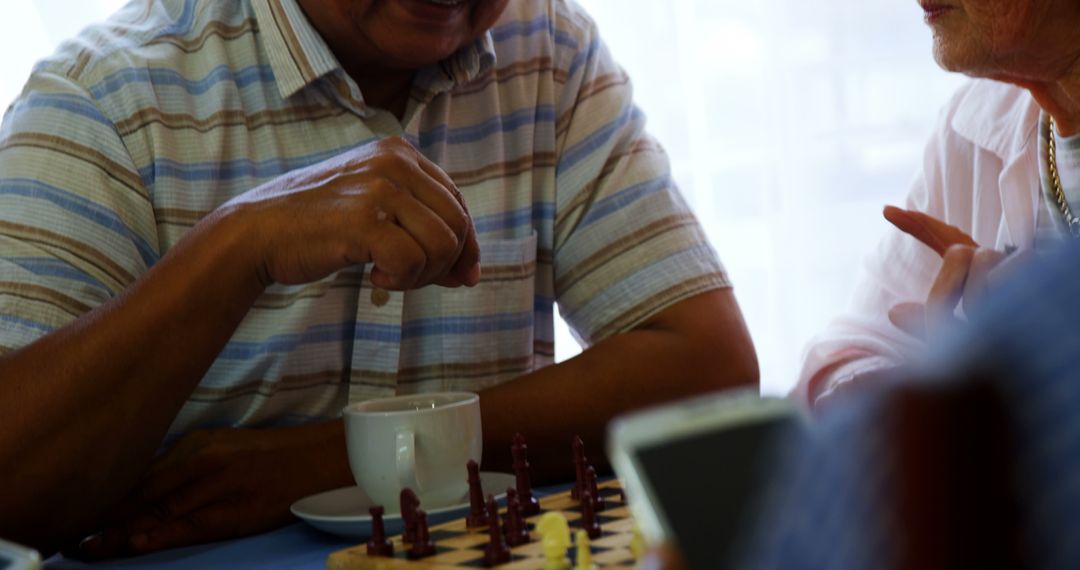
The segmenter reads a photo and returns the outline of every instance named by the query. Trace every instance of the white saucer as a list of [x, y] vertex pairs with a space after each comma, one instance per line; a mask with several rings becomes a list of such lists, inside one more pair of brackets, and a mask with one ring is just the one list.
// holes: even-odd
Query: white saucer
[[[293, 514], [316, 528], [329, 533], [352, 538], [368, 538], [371, 532], [371, 519], [368, 510], [373, 503], [357, 485], [324, 492], [307, 497], [292, 504], [290, 509]], [[515, 475], [495, 472], [481, 472], [480, 476], [484, 495], [492, 494], [498, 499], [505, 497], [506, 489], [516, 485]], [[427, 515], [428, 524], [432, 525], [467, 514], [470, 505], [467, 494], [459, 504], [429, 510], [420, 505]], [[385, 505], [384, 525], [387, 536], [398, 534], [404, 530], [398, 504]]]

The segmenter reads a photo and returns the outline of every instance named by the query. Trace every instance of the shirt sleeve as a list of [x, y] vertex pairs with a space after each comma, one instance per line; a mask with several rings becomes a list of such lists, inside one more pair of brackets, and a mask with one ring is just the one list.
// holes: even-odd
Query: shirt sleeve
[[645, 117], [633, 103], [630, 79], [611, 57], [590, 19], [572, 4], [558, 4], [568, 12], [562, 15], [576, 31], [571, 41], [564, 38], [556, 43], [573, 46], [558, 53], [568, 78], [558, 103], [556, 131], [558, 152], [554, 255], [555, 289], [561, 313], [579, 339], [589, 345], [617, 333], [630, 330], [655, 313], [679, 301], [705, 291], [730, 286], [724, 270], [699, 225], [674, 184], [665, 152], [644, 130]]
[[[861, 374], [902, 364], [925, 349], [925, 343], [909, 335], [891, 323], [887, 312], [895, 305], [906, 302], [923, 303], [941, 266], [941, 259], [935, 252], [915, 239], [890, 226], [886, 235], [867, 259], [847, 310], [810, 341], [804, 351], [802, 368], [792, 396], [800, 402], [811, 404], [818, 397]], [[923, 164], [916, 176], [905, 202], [905, 208], [921, 211], [970, 232], [973, 194], [972, 163], [973, 144], [952, 131], [951, 120], [958, 103], [966, 93], [966, 88], [957, 93], [941, 114], [934, 133], [925, 148]], [[951, 186], [953, 194], [946, 197], [946, 188]]]
[[151, 199], [116, 129], [86, 90], [62, 75], [39, 70], [32, 75], [23, 92], [8, 111], [0, 128], [0, 322], [0, 353], [17, 349], [64, 325], [118, 294], [158, 259], [158, 246]]

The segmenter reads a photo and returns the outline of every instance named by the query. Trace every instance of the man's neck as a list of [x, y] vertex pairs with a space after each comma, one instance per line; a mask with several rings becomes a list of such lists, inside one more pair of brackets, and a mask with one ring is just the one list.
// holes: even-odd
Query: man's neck
[[346, 67], [346, 71], [356, 83], [364, 97], [364, 101], [367, 106], [384, 109], [392, 113], [399, 121], [403, 119], [416, 72], [409, 70], [388, 70], [377, 73], [368, 73], [355, 71]]

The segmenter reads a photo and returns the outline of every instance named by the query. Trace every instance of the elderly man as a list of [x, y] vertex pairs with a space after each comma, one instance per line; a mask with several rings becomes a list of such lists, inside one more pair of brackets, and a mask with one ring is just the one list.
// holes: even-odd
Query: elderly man
[[[487, 469], [509, 469], [507, 444], [515, 430], [527, 435], [537, 478], [564, 475], [570, 434], [581, 433], [597, 452], [604, 424], [612, 415], [639, 405], [757, 380], [755, 355], [725, 273], [671, 182], [665, 155], [645, 132], [626, 77], [612, 61], [586, 13], [564, 0], [147, 0], [131, 3], [107, 23], [90, 28], [37, 68], [0, 130], [0, 465], [0, 534], [50, 551], [85, 536], [80, 553], [89, 556], [146, 551], [266, 530], [289, 520], [287, 506], [303, 495], [351, 483], [339, 413], [346, 402], [402, 392], [460, 389], [480, 391]], [[553, 367], [553, 303], [589, 347], [578, 357]]]

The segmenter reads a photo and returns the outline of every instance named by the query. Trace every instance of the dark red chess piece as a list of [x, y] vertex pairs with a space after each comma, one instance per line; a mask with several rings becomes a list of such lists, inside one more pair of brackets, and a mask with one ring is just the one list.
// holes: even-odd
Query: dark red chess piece
[[516, 491], [512, 488], [508, 488], [506, 493], [506, 514], [504, 530], [507, 544], [511, 546], [517, 546], [529, 542], [530, 538], [529, 531], [522, 511], [522, 507]]
[[580, 436], [575, 436], [572, 443], [573, 455], [573, 460], [575, 467], [575, 483], [571, 490], [571, 498], [577, 500], [581, 499], [582, 492], [585, 488], [585, 472], [587, 464], [584, 449], [584, 444]]
[[503, 527], [504, 534], [506, 534], [508, 522], [510, 515], [510, 501], [517, 501], [520, 507], [520, 501], [518, 501], [518, 496], [516, 490], [512, 487], [508, 487], [505, 494], [507, 507], [503, 516], [500, 520]]
[[435, 554], [437, 549], [430, 538], [426, 513], [422, 510], [417, 510], [415, 514], [416, 528], [416, 532], [415, 539], [412, 543], [411, 547], [407, 554], [408, 558], [413, 559], [417, 559], [427, 557]]
[[402, 534], [402, 540], [406, 543], [413, 543], [416, 539], [416, 515], [420, 502], [414, 491], [408, 488], [403, 488], [400, 494], [400, 512], [404, 525], [404, 530]]
[[368, 556], [376, 556], [393, 557], [393, 545], [391, 541], [387, 539], [385, 532], [383, 521], [384, 508], [381, 506], [373, 506], [368, 509], [371, 516], [372, 526], [372, 533], [370, 539], [367, 544], [367, 552]]
[[523, 516], [531, 516], [540, 513], [540, 506], [538, 500], [533, 496], [529, 472], [529, 464], [527, 458], [527, 446], [523, 437], [520, 433], [516, 433], [513, 438], [512, 450], [513, 462], [513, 468], [516, 480], [516, 488]]
[[602, 534], [602, 530], [595, 514], [591, 492], [586, 489], [583, 493], [581, 501], [581, 507], [582, 513], [581, 522], [581, 528], [585, 530], [590, 539], [594, 539], [599, 538]]
[[466, 527], [471, 529], [483, 526], [487, 524], [487, 519], [484, 502], [482, 486], [479, 471], [479, 466], [476, 461], [470, 460], [467, 464], [469, 489], [470, 511], [466, 519]]
[[586, 472], [587, 487], [593, 498], [593, 503], [594, 511], [597, 512], [603, 511], [606, 507], [603, 497], [600, 494], [598, 488], [596, 471], [594, 467], [590, 465], [587, 467]]
[[490, 567], [509, 562], [511, 553], [509, 548], [504, 541], [503, 533], [501, 532], [499, 515], [497, 505], [493, 496], [489, 494], [487, 500], [486, 506], [487, 510], [490, 542], [485, 546], [485, 554], [484, 556], [485, 564]]

